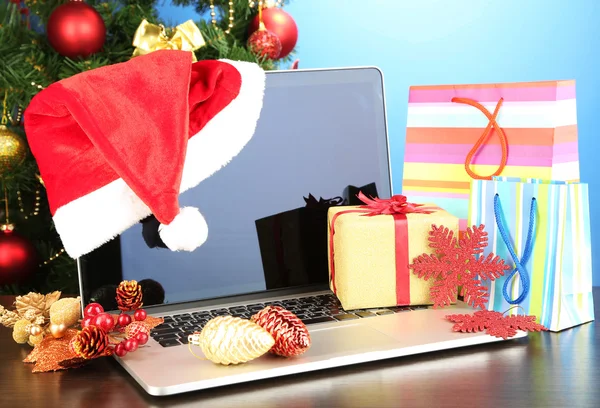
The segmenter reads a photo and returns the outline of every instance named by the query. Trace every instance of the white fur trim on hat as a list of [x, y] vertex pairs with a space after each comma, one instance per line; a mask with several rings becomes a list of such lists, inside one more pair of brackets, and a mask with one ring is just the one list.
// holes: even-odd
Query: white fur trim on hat
[[[226, 60], [220, 60], [234, 66], [241, 75], [242, 80], [239, 95], [211, 120], [195, 135], [189, 139], [183, 171], [180, 193], [197, 185], [224, 166], [241, 151], [254, 134], [261, 110], [265, 84], [265, 72], [257, 65], [252, 63]], [[150, 209], [131, 189], [122, 179], [118, 179], [57, 209], [53, 217], [55, 225], [67, 253], [74, 259], [102, 245], [151, 214]]]

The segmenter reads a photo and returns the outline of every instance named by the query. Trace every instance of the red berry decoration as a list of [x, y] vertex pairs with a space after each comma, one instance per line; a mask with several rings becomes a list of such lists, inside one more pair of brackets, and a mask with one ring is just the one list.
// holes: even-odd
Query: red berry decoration
[[114, 326], [114, 320], [112, 316], [110, 314], [106, 313], [101, 313], [95, 316], [94, 316], [91, 322], [92, 325], [99, 327], [103, 329], [107, 332], [111, 332], [110, 331]]
[[139, 345], [144, 345], [148, 342], [149, 338], [149, 336], [147, 333], [139, 332], [135, 337], [135, 338], [138, 342]]
[[134, 315], [134, 319], [137, 321], [143, 321], [145, 320], [147, 316], [147, 312], [146, 311], [142, 309], [139, 309], [135, 311]]
[[128, 352], [125, 346], [124, 342], [120, 342], [122, 343], [117, 344], [113, 353], [120, 357], [124, 357], [127, 353]]
[[129, 352], [134, 352], [138, 347], [138, 341], [135, 339], [127, 339], [124, 344], [125, 349]]
[[93, 318], [94, 320], [95, 315], [94, 317], [90, 316], [83, 318], [81, 322], [81, 327], [84, 328], [89, 326], [90, 325], [91, 325]]
[[279, 306], [268, 306], [252, 316], [251, 321], [257, 324], [269, 332], [276, 341], [270, 352], [285, 357], [290, 357], [299, 355], [307, 351], [311, 344], [310, 334], [302, 321], [293, 313]]
[[90, 303], [85, 307], [84, 312], [84, 317], [93, 317], [99, 314], [104, 312], [104, 308], [98, 303]]
[[128, 325], [132, 322], [132, 319], [130, 315], [123, 313], [119, 315], [117, 322], [119, 326], [124, 327]]

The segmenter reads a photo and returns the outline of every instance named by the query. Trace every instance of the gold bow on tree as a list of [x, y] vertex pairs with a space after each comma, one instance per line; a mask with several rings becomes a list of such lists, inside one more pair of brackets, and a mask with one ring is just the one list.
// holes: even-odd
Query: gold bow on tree
[[199, 29], [191, 19], [177, 26], [168, 37], [164, 26], [152, 24], [144, 19], [136, 31], [132, 45], [136, 47], [133, 57], [147, 54], [154, 51], [166, 49], [169, 50], [180, 50], [192, 52], [193, 62], [197, 61], [194, 52], [206, 44]]

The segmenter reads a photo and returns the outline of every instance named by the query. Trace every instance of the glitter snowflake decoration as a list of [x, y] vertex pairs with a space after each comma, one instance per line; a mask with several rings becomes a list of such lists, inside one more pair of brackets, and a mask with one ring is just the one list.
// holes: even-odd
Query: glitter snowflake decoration
[[418, 277], [427, 280], [432, 279], [436, 280], [430, 290], [434, 308], [448, 306], [458, 296], [458, 288], [462, 287], [461, 293], [466, 303], [475, 308], [484, 308], [489, 296], [487, 288], [482, 284], [482, 280], [493, 280], [504, 275], [504, 271], [510, 268], [501, 258], [491, 253], [486, 256], [479, 256], [487, 245], [487, 234], [484, 230], [484, 224], [477, 227], [468, 228], [462, 239], [458, 239], [454, 236], [454, 232], [443, 226], [438, 227], [433, 225], [429, 235], [430, 247], [436, 250], [434, 254], [422, 254], [413, 260], [413, 263], [409, 266]]
[[452, 330], [456, 332], [477, 332], [486, 331], [487, 334], [505, 339], [515, 336], [518, 330], [531, 331], [545, 331], [549, 329], [540, 324], [536, 323], [536, 316], [526, 316], [520, 315], [506, 316], [498, 312], [484, 310], [486, 311], [478, 311], [473, 314], [460, 314], [446, 315], [446, 319], [455, 323]]

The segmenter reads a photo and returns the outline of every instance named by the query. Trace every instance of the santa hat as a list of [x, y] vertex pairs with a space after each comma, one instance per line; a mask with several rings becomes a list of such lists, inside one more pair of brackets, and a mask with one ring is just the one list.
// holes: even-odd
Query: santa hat
[[252, 136], [261, 111], [265, 82], [265, 72], [257, 64], [224, 60], [192, 62], [191, 52], [164, 50], [133, 58], [129, 61], [88, 71], [53, 84], [34, 97], [24, 115], [26, 133], [31, 150], [37, 161], [46, 190], [53, 219], [66, 251], [73, 258], [86, 254], [110, 240], [134, 224], [152, 214], [160, 221], [159, 236], [170, 250], [194, 250], [207, 239], [208, 226], [197, 208], [179, 208], [178, 194], [195, 186], [225, 165], [242, 150]]

